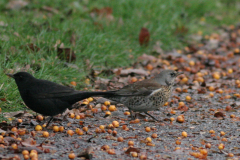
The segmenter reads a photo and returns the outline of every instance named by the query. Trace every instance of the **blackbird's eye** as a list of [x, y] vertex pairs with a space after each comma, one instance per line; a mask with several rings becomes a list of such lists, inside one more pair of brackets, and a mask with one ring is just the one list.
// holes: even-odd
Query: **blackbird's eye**
[[15, 78], [19, 80], [22, 80], [23, 78], [23, 76], [21, 75], [15, 75]]
[[174, 73], [170, 73], [171, 77], [175, 77], [177, 75]]

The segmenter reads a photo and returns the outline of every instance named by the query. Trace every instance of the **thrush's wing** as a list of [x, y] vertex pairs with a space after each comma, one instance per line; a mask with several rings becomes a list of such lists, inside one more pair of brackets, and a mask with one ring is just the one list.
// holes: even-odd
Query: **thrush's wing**
[[138, 82], [128, 85], [117, 91], [116, 90], [116, 94], [123, 95], [129, 95], [142, 96], [146, 96], [151, 94], [156, 90], [158, 90], [162, 88], [163, 86], [156, 82], [152, 79], [148, 79], [150, 80], [146, 80]]

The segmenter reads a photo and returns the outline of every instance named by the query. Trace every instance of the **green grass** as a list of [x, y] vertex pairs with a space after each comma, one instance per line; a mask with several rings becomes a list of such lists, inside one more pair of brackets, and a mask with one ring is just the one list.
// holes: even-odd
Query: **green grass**
[[[0, 86], [4, 84], [0, 91], [0, 98], [7, 98], [6, 102], [0, 101], [0, 104], [3, 111], [14, 111], [22, 108], [22, 101], [14, 81], [3, 74], [12, 71], [15, 72], [29, 65], [39, 65], [40, 69], [33, 74], [38, 78], [46, 79], [69, 86], [71, 81], [75, 80], [77, 83], [76, 89], [82, 89], [89, 70], [87, 70], [86, 60], [90, 61], [94, 68], [99, 69], [129, 66], [135, 61], [138, 56], [144, 53], [151, 54], [155, 43], [160, 40], [163, 50], [168, 50], [184, 47], [189, 40], [188, 35], [201, 31], [205, 34], [209, 34], [216, 30], [217, 27], [224, 25], [237, 24], [240, 19], [238, 8], [240, 2], [234, 1], [229, 2], [225, 0], [201, 0], [197, 1], [191, 0], [153, 0], [149, 1], [143, 0], [123, 0], [119, 1], [115, 0], [104, 0], [100, 1], [88, 0], [70, 0], [66, 1], [54, 0], [33, 0], [25, 7], [19, 10], [10, 10], [5, 8], [9, 0], [2, 0], [0, 3], [0, 21], [8, 26], [0, 26], [0, 71], [1, 77]], [[72, 63], [79, 68], [66, 67], [63, 62], [56, 58], [57, 54], [53, 47], [57, 41], [61, 41], [65, 47], [73, 48], [77, 56], [77, 60]], [[102, 8], [107, 6], [112, 8], [114, 20], [110, 22], [107, 18], [91, 17], [89, 13], [94, 8]], [[148, 28], [151, 35], [150, 44], [146, 47], [140, 47], [138, 40], [139, 31], [143, 27]], [[37, 52], [30, 52], [25, 48], [20, 47], [25, 44], [32, 43], [39, 47], [41, 50]], [[175, 34], [176, 28], [183, 26], [188, 29], [188, 33]], [[44, 6], [48, 6], [58, 10], [57, 14], [46, 11], [41, 8]], [[70, 40], [73, 33], [76, 37], [76, 45], [71, 44]], [[34, 66], [29, 69], [34, 71]], [[131, 54], [134, 58], [128, 58]], [[100, 25], [94, 25], [95, 22]], [[71, 15], [67, 14], [72, 11]], [[206, 21], [202, 21], [203, 17]]]

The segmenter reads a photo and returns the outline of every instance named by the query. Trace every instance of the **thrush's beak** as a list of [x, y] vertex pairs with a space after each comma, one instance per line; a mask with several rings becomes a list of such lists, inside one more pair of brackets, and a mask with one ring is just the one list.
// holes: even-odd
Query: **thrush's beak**
[[12, 74], [5, 74], [8, 76], [12, 78], [14, 78], [14, 75]]
[[177, 76], [185, 73], [183, 72], [177, 72]]

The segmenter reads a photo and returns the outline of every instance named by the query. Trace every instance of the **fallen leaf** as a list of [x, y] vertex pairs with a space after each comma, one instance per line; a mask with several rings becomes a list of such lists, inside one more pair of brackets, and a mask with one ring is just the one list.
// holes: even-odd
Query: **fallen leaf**
[[103, 25], [102, 24], [98, 22], [94, 22], [93, 24], [98, 28], [96, 29], [103, 30]]
[[225, 115], [221, 112], [216, 112], [214, 115], [214, 117], [221, 118], [223, 118]]
[[6, 22], [2, 21], [0, 21], [0, 26], [5, 27], [9, 26], [8, 25]]
[[187, 110], [188, 112], [188, 108], [185, 104], [184, 106], [180, 106], [179, 105], [178, 110], [186, 112]]
[[73, 51], [69, 48], [58, 48], [57, 51], [58, 58], [62, 60], [66, 60], [67, 62], [71, 62], [76, 60], [76, 56], [74, 52], [75, 51]]
[[76, 44], [76, 35], [74, 33], [71, 35], [70, 42], [74, 47]]
[[198, 94], [205, 94], [207, 92], [206, 88], [202, 88], [198, 89]]
[[9, 1], [9, 2], [6, 6], [7, 9], [18, 10], [26, 6], [27, 4], [28, 6], [28, 2], [21, 0], [13, 0]]
[[97, 13], [98, 16], [107, 15], [111, 15], [112, 13], [113, 12], [111, 7], [105, 7], [101, 9], [95, 8], [94, 7], [91, 11], [91, 13]]
[[[13, 138], [9, 136], [8, 137], [4, 137], [4, 143], [6, 143], [8, 145], [13, 143], [17, 143], [20, 142], [20, 141]], [[14, 135], [15, 137], [15, 133], [14, 133], [10, 131], [9, 131], [5, 134], [8, 135]]]
[[113, 15], [112, 14], [113, 11], [111, 7], [105, 7], [101, 9], [95, 8], [93, 8], [90, 13], [91, 17], [94, 18], [97, 16], [99, 17], [99, 19], [105, 18], [110, 21], [113, 21], [114, 19]]
[[173, 33], [178, 34], [186, 34], [188, 32], [188, 28], [187, 28], [183, 25], [181, 26], [177, 26], [175, 32]]
[[132, 74], [144, 75], [144, 76], [148, 75], [148, 72], [142, 69], [125, 69], [121, 70], [120, 76], [121, 75], [122, 76], [126, 76]]
[[32, 138], [28, 138], [21, 142], [22, 145], [28, 147], [34, 146], [38, 146], [40, 145], [35, 143], [37, 142]]
[[135, 148], [132, 147], [128, 148], [125, 152], [126, 154], [130, 154], [131, 152], [135, 152], [140, 153], [140, 149], [139, 148]]
[[122, 68], [118, 68], [118, 69], [113, 71], [116, 75], [120, 75], [121, 73]]
[[26, 117], [30, 117], [33, 115], [24, 111], [17, 111], [15, 112], [6, 112], [4, 113], [4, 117], [9, 118], [14, 117], [18, 118], [19, 117], [24, 117], [22, 116]]
[[28, 52], [34, 51], [32, 52], [37, 52], [41, 49], [39, 48], [35, 45], [36, 44], [30, 43], [25, 45], [20, 46], [21, 50], [22, 49], [24, 48], [28, 50]]
[[59, 11], [57, 9], [47, 6], [43, 6], [42, 9], [46, 11], [51, 12], [57, 14], [58, 14]]
[[157, 59], [157, 58], [151, 55], [144, 54], [141, 56], [137, 58], [140, 60], [145, 60], [152, 61], [156, 61]]
[[6, 98], [0, 98], [1, 101], [7, 101]]
[[150, 38], [150, 34], [147, 28], [141, 28], [141, 30], [139, 36], [139, 42], [141, 46], [145, 45], [146, 47], [148, 45]]

